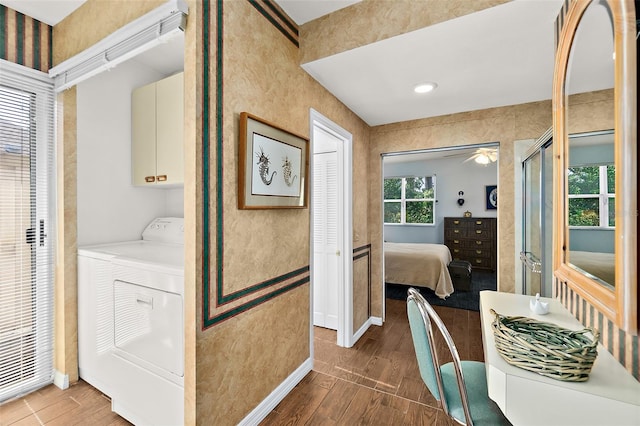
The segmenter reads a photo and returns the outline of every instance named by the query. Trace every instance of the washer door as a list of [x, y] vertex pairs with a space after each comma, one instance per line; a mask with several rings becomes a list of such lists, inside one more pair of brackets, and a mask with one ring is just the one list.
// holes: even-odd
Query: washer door
[[183, 304], [182, 297], [178, 294], [166, 292], [143, 286], [116, 280], [114, 284], [114, 319], [115, 345], [122, 353], [130, 355], [137, 359], [180, 377], [184, 376], [183, 345]]

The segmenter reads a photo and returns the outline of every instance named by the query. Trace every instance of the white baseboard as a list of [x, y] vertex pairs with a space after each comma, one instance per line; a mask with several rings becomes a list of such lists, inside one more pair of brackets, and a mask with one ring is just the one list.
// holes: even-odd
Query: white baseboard
[[69, 386], [69, 376], [62, 373], [56, 370], [55, 369], [54, 375], [54, 379], [53, 381], [54, 385], [63, 390], [67, 389]]
[[373, 325], [382, 326], [383, 324], [382, 318], [380, 317], [370, 317], [371, 324]]
[[312, 369], [313, 365], [313, 358], [309, 358], [304, 362], [249, 414], [238, 424], [242, 426], [250, 426], [258, 424], [268, 416], [271, 412], [289, 393]]
[[362, 325], [362, 327], [354, 333], [353, 340], [351, 343], [351, 346], [357, 342], [368, 329], [372, 324], [371, 317]]

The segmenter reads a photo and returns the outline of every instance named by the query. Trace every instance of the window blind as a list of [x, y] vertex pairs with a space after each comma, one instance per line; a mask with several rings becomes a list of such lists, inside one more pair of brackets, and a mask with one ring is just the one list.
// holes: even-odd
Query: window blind
[[46, 74], [0, 59], [0, 402], [31, 391], [52, 382], [53, 378], [53, 259], [55, 212], [53, 208], [55, 183], [54, 160], [54, 97], [53, 84]]

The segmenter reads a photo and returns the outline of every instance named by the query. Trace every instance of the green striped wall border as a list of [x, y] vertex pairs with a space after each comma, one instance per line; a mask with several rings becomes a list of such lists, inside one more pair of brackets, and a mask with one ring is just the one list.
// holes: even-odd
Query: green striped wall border
[[0, 58], [18, 64], [41, 71], [46, 72], [51, 68], [52, 58], [52, 27], [3, 5], [0, 5]]
[[638, 351], [638, 346], [639, 336], [635, 336], [628, 334], [619, 328], [602, 313], [584, 299], [576, 292], [571, 289], [566, 283], [555, 280], [554, 285], [554, 294], [567, 309], [586, 327], [594, 327], [600, 331], [600, 342], [636, 379], [640, 381], [640, 373], [639, 369], [640, 361], [640, 354]]
[[[223, 178], [223, 134], [222, 130], [223, 116], [223, 16], [224, 0], [213, 1], [203, 0], [203, 62], [203, 96], [201, 100], [203, 113], [202, 134], [203, 192], [203, 227], [205, 231], [202, 235], [203, 253], [203, 323], [202, 330], [207, 329], [287, 292], [310, 282], [310, 273], [308, 265], [284, 274], [247, 287], [241, 290], [226, 294], [224, 288], [223, 261], [224, 257], [223, 230], [223, 185], [219, 184]], [[212, 247], [211, 234], [215, 235], [215, 265], [212, 267]], [[214, 219], [210, 209], [211, 195], [215, 196], [216, 210]], [[282, 32], [282, 25], [261, 11], [264, 16]], [[213, 172], [210, 162], [211, 148], [217, 153]], [[215, 59], [215, 81], [211, 81], [210, 64]], [[214, 101], [216, 111], [211, 111], [211, 87], [215, 87]], [[211, 127], [215, 123], [215, 144], [211, 144]], [[211, 31], [213, 19], [215, 19], [216, 27], [215, 32]], [[215, 172], [216, 181], [212, 185], [211, 176]], [[212, 281], [212, 272], [215, 267], [215, 279]], [[253, 0], [247, 0], [259, 10]], [[211, 49], [215, 45], [215, 53], [211, 55]], [[268, 7], [269, 0], [261, 2]]]
[[297, 26], [272, 0], [248, 0], [250, 4], [264, 16], [278, 30], [297, 47], [299, 47], [299, 31]]

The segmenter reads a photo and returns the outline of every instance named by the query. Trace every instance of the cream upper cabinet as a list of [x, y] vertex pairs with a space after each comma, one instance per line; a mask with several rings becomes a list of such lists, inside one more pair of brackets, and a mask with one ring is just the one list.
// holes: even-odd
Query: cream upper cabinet
[[132, 96], [132, 162], [133, 184], [147, 186], [177, 185], [183, 183], [184, 169], [183, 162], [183, 73], [179, 73], [172, 76], [134, 90]]

